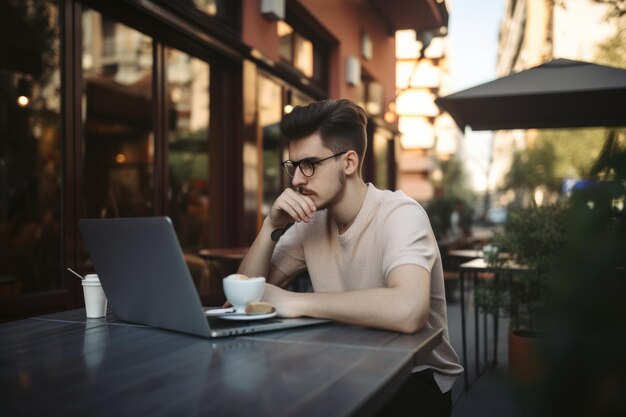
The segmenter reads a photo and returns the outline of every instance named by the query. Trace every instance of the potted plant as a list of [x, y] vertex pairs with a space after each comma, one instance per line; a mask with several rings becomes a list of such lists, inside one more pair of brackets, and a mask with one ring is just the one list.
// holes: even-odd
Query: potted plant
[[[544, 206], [534, 206], [512, 210], [503, 232], [495, 236], [492, 243], [492, 249], [486, 258], [488, 266], [493, 272], [500, 272], [500, 280], [487, 281], [477, 289], [477, 306], [484, 311], [501, 314], [510, 318], [509, 335], [509, 371], [514, 380], [521, 382], [530, 382], [537, 372], [537, 358], [536, 351], [537, 337], [542, 334], [545, 312], [552, 294], [553, 283], [560, 267], [561, 254], [567, 238], [566, 226], [568, 210], [564, 204]], [[521, 267], [513, 272], [501, 273], [504, 265], [512, 262], [517, 264]]]
[[543, 415], [594, 416], [626, 416], [626, 400], [623, 394], [626, 390], [626, 361], [624, 355], [626, 351], [626, 305], [624, 301], [626, 286], [626, 129], [617, 130], [611, 129], [601, 153], [589, 173], [592, 183], [571, 194], [570, 201], [568, 239], [564, 252], [564, 261], [554, 289], [554, 296], [550, 301], [549, 317], [546, 323], [541, 352], [542, 374], [534, 391]]

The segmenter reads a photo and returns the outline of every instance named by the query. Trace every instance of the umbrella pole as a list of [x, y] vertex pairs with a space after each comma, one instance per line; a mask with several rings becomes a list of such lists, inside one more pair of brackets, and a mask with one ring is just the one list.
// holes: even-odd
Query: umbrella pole
[[484, 210], [483, 214], [485, 221], [487, 218], [487, 214], [491, 204], [490, 195], [490, 177], [491, 169], [493, 162], [493, 153], [494, 137], [492, 133], [488, 147], [488, 157], [486, 171], [486, 182], [484, 200]]

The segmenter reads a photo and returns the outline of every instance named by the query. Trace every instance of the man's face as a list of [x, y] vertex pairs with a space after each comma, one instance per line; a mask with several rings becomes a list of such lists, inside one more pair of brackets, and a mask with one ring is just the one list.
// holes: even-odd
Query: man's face
[[[343, 161], [345, 153], [326, 160], [314, 165], [315, 169], [314, 174], [310, 177], [305, 176], [299, 168], [296, 169], [292, 181], [292, 185], [298, 189], [298, 192], [311, 198], [315, 204], [318, 210], [326, 208], [339, 199], [342, 194], [346, 180]], [[318, 131], [309, 136], [289, 143], [289, 160], [295, 161], [309, 160], [313, 162], [330, 157], [335, 152], [324, 146]]]

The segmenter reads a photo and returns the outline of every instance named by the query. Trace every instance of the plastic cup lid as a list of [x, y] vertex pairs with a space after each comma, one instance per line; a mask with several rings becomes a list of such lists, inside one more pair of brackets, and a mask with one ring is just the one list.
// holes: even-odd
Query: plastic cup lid
[[99, 285], [100, 283], [99, 279], [97, 274], [89, 274], [87, 275], [86, 275], [84, 280], [83, 281], [83, 285]]

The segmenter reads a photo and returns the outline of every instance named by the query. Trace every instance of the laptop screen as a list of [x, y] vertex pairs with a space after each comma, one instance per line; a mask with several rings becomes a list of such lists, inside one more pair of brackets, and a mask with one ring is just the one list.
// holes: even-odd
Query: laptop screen
[[200, 300], [186, 264], [171, 220], [167, 217], [152, 217], [148, 218], [82, 219], [79, 223], [86, 245], [112, 310], [120, 319], [182, 332], [206, 336], [210, 333]]

